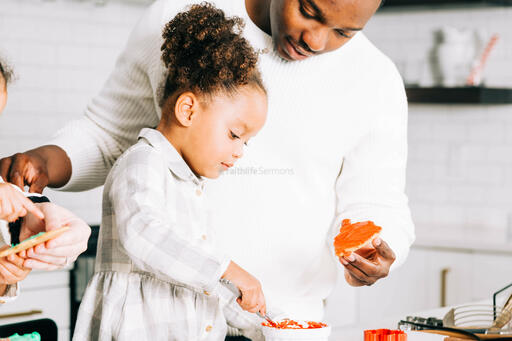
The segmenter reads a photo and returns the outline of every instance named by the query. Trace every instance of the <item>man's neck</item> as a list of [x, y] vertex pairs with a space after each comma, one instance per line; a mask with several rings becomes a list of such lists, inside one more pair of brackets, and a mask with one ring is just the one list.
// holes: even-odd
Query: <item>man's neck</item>
[[245, 6], [249, 17], [253, 22], [257, 26], [262, 30], [271, 36], [270, 13], [270, 0], [245, 0]]

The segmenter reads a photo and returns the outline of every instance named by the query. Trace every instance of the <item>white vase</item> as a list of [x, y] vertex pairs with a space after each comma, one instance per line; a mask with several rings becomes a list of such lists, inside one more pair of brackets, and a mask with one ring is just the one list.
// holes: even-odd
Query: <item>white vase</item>
[[470, 72], [472, 63], [475, 57], [475, 37], [473, 32], [468, 30], [462, 30], [450, 27], [445, 27], [440, 31], [442, 40], [437, 47], [437, 59], [442, 81], [442, 86], [451, 87], [464, 85]]

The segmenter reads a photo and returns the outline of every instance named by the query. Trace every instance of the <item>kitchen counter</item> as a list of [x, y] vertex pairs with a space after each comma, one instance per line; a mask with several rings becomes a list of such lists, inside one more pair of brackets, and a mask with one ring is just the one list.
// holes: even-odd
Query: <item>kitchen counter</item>
[[468, 252], [469, 253], [473, 252], [497, 254], [512, 255], [512, 242], [500, 242], [484, 241], [480, 240], [459, 238], [457, 239], [444, 239], [420, 236], [419, 235], [412, 247], [420, 249], [434, 249], [450, 251]]
[[[473, 252], [512, 255], [512, 241], [508, 240], [505, 231], [492, 231], [482, 232], [482, 229], [469, 229], [465, 231], [462, 229], [444, 227], [434, 228], [428, 228], [424, 226], [417, 226], [416, 233], [416, 240], [413, 245], [413, 248], [430, 249], [434, 249], [448, 251], [455, 251], [472, 253]], [[443, 235], [443, 238], [438, 237]]]
[[[406, 318], [406, 316], [383, 316], [380, 320], [351, 326], [334, 328], [329, 340], [336, 341], [363, 341], [364, 337], [363, 336], [364, 330], [371, 329], [379, 329], [383, 328], [390, 329], [397, 329], [397, 325], [399, 321]], [[408, 341], [443, 341], [445, 337], [440, 335], [408, 331]], [[411, 316], [442, 318], [446, 312], [451, 308], [449, 307], [433, 309], [409, 314]]]

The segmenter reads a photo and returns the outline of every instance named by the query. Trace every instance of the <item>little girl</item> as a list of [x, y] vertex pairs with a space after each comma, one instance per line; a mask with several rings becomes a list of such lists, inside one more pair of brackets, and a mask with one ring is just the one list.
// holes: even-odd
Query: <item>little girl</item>
[[[163, 33], [162, 58], [168, 73], [161, 100], [162, 116], [156, 129], [142, 129], [137, 143], [126, 151], [115, 163], [105, 183], [103, 199], [103, 216], [95, 271], [80, 306], [74, 340], [224, 340], [228, 324], [241, 329], [244, 335], [255, 340], [261, 337], [257, 328], [259, 320], [254, 314], [243, 313], [240, 307], [247, 311], [265, 313], [265, 302], [260, 283], [216, 248], [212, 240], [203, 199], [204, 178], [217, 178], [242, 156], [244, 146], [264, 125], [267, 109], [266, 93], [257, 68], [257, 55], [240, 33], [243, 24], [240, 18], [226, 18], [223, 12], [208, 4], [192, 5], [188, 11], [180, 13], [166, 25]], [[241, 290], [241, 298], [224, 299], [226, 291], [220, 282], [221, 278], [231, 281]]]

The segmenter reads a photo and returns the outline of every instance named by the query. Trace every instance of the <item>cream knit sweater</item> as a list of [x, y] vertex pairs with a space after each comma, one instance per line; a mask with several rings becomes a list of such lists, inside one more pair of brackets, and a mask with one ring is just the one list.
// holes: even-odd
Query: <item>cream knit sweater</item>
[[[269, 114], [265, 128], [251, 141], [238, 165], [219, 179], [207, 183], [207, 193], [212, 209], [211, 224], [221, 249], [260, 280], [268, 303], [285, 311], [295, 318], [322, 319], [323, 301], [332, 290], [340, 265], [333, 256], [332, 241], [342, 218], [373, 221], [383, 227], [382, 237], [392, 248], [398, 257], [395, 266], [403, 262], [414, 239], [414, 229], [404, 191], [407, 148], [407, 102], [401, 78], [392, 62], [360, 33], [338, 50], [299, 62], [286, 62], [273, 52], [271, 38], [251, 22], [246, 13], [243, 0], [219, 0], [213, 2], [228, 14], [242, 16], [246, 22], [245, 35], [257, 49], [261, 49], [260, 66], [269, 94]], [[113, 163], [132, 144], [143, 127], [155, 127], [159, 121], [158, 93], [166, 74], [160, 59], [161, 33], [164, 24], [192, 1], [188, 0], [162, 0], [154, 3], [136, 26], [109, 79], [100, 93], [90, 102], [83, 117], [67, 125], [51, 143], [63, 147], [72, 161], [72, 179], [62, 190], [80, 191], [102, 185]]]

